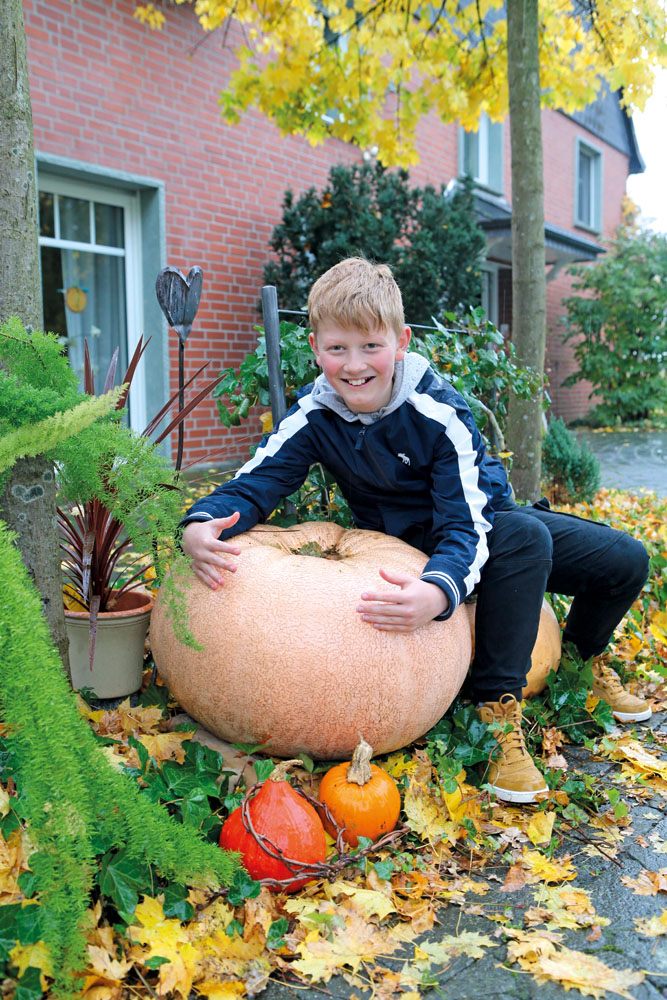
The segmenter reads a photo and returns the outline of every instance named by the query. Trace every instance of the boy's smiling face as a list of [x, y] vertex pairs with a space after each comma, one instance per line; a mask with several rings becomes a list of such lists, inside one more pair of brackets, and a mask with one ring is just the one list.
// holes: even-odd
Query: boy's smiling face
[[356, 329], [342, 329], [332, 324], [321, 325], [316, 337], [311, 331], [309, 340], [317, 361], [331, 386], [337, 391], [351, 411], [367, 413], [374, 412], [387, 405], [391, 397], [395, 363], [404, 358], [411, 336], [410, 328], [406, 327], [399, 338], [393, 330], [375, 329], [367, 333]]

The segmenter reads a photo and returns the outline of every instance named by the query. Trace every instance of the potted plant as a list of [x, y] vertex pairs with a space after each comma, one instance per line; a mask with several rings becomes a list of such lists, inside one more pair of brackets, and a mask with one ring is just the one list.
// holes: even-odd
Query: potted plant
[[[180, 407], [153, 441], [150, 437], [169, 412], [179, 394], [172, 395], [141, 435], [131, 430], [120, 420], [133, 377], [146, 345], [141, 338], [122, 381], [124, 390], [111, 416], [92, 425], [61, 449], [58, 478], [61, 501], [58, 512], [62, 551], [66, 626], [70, 643], [70, 663], [73, 686], [90, 688], [98, 698], [116, 698], [132, 693], [141, 686], [145, 641], [153, 599], [146, 587], [147, 570], [153, 570], [160, 580], [160, 561], [171, 546], [183, 510], [177, 474], [156, 447], [212, 389], [220, 379], [211, 380], [185, 405]], [[86, 343], [84, 351], [84, 392], [95, 396], [95, 383]], [[106, 375], [104, 393], [113, 387], [117, 363], [117, 351]], [[131, 550], [149, 555], [138, 568], [132, 565]], [[189, 386], [203, 372], [202, 367], [185, 385]]]

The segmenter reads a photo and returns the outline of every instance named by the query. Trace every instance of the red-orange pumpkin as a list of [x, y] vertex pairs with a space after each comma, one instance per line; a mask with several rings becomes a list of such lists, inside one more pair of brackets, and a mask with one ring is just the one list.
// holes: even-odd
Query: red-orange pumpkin
[[[326, 838], [322, 823], [314, 807], [294, 790], [287, 779], [287, 767], [299, 761], [284, 761], [277, 765], [249, 803], [250, 820], [255, 831], [272, 841], [288, 859], [310, 864], [324, 861], [326, 856]], [[267, 853], [252, 833], [245, 828], [242, 817], [242, 807], [237, 807], [224, 822], [218, 842], [223, 849], [239, 852], [244, 866], [254, 880], [269, 879], [280, 881], [290, 878], [293, 874], [285, 863]], [[293, 892], [305, 885], [311, 878], [296, 878], [284, 887], [270, 886], [273, 891]]]
[[[326, 772], [321, 782], [318, 797], [328, 808], [339, 827], [344, 827], [343, 838], [352, 848], [357, 846], [359, 837], [366, 837], [374, 841], [384, 834], [394, 829], [398, 820], [401, 805], [400, 794], [392, 777], [385, 771], [371, 762], [372, 748], [362, 739], [353, 753], [352, 761], [338, 764]], [[335, 828], [324, 818], [324, 826], [332, 836], [336, 836]]]

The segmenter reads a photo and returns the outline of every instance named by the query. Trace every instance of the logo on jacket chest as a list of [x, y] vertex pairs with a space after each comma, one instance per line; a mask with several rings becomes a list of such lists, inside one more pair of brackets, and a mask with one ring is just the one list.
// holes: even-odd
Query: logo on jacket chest
[[410, 466], [411, 464], [410, 458], [405, 454], [403, 453], [398, 453], [397, 457], [401, 460], [404, 465]]

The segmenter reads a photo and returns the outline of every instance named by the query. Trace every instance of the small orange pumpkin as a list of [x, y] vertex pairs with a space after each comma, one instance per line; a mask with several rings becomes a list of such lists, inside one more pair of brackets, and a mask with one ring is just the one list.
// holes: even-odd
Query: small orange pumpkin
[[[366, 837], [374, 841], [384, 834], [394, 829], [398, 820], [401, 805], [400, 794], [393, 778], [385, 771], [371, 762], [373, 750], [361, 737], [361, 741], [355, 749], [351, 761], [336, 765], [325, 774], [321, 782], [318, 797], [328, 808], [339, 827], [344, 827], [343, 838], [352, 848], [357, 846], [359, 837]], [[324, 820], [324, 826], [332, 836], [337, 835], [331, 824]]]

